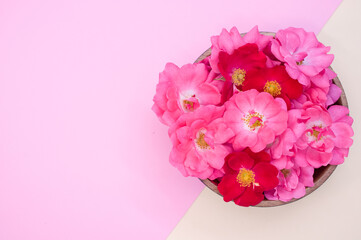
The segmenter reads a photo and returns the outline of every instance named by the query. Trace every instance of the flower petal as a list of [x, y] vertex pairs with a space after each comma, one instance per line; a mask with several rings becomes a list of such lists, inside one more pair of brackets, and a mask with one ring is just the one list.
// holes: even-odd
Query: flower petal
[[260, 185], [265, 191], [270, 190], [274, 188], [278, 185], [278, 181], [279, 182], [277, 177], [278, 173], [278, 169], [274, 166], [269, 163], [265, 162], [260, 162], [254, 166], [252, 170], [254, 171], [255, 175], [255, 179], [256, 183], [259, 183]]
[[246, 207], [251, 206], [253, 206], [259, 204], [264, 198], [263, 192], [253, 191], [251, 187], [248, 187], [243, 193], [243, 194], [235, 199], [234, 200], [235, 204]]
[[224, 201], [228, 202], [234, 199], [242, 194], [245, 190], [245, 188], [240, 186], [240, 185], [236, 180], [236, 175], [225, 175], [222, 179], [220, 183], [218, 185], [218, 189], [220, 193], [223, 197]]

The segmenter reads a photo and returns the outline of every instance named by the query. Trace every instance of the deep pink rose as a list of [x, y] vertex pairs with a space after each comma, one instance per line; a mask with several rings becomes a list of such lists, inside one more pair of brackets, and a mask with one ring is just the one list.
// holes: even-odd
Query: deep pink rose
[[278, 169], [280, 170], [278, 176], [279, 182], [278, 186], [274, 189], [265, 192], [265, 197], [270, 200], [280, 200], [286, 202], [290, 201], [294, 198], [300, 198], [304, 196], [306, 192], [306, 187], [311, 187], [314, 185], [313, 178], [314, 168], [310, 166], [302, 167], [295, 166], [290, 168]]
[[262, 151], [266, 146], [274, 141], [275, 137], [283, 133], [287, 127], [287, 119], [288, 117], [285, 102], [279, 98], [275, 99], [268, 93], [264, 92], [260, 93], [255, 89], [251, 89], [234, 95], [225, 105], [226, 109], [224, 116], [224, 119], [227, 125], [234, 131], [236, 135], [233, 141], [233, 147], [237, 150], [241, 150], [248, 147], [254, 152]]
[[205, 64], [201, 63], [195, 64], [186, 64], [180, 68], [171, 63], [167, 63], [165, 69], [159, 76], [159, 82], [157, 86], [156, 93], [153, 99], [154, 103], [152, 109], [163, 124], [170, 126], [184, 113], [191, 112], [203, 105], [216, 105], [220, 103], [221, 95], [217, 87], [207, 81], [209, 73]]
[[[303, 106], [303, 109], [298, 109], [290, 110], [289, 114], [297, 115], [297, 117], [293, 118], [296, 121], [289, 125], [289, 127], [296, 131], [299, 136], [296, 145], [297, 150], [295, 154], [295, 163], [301, 167], [310, 166], [317, 168], [330, 164], [333, 158], [333, 149], [348, 149], [352, 144], [353, 129], [351, 128], [352, 118], [346, 115], [349, 110], [345, 107], [336, 105], [331, 107], [329, 111], [319, 105], [314, 104], [310, 102], [306, 102]], [[333, 162], [339, 162], [341, 161], [338, 157], [338, 160]]]
[[170, 156], [170, 163], [177, 168], [185, 176], [192, 176], [204, 179], [208, 178], [213, 179], [223, 176], [223, 172], [222, 168], [224, 163], [224, 159], [232, 150], [232, 148], [226, 144], [234, 135], [233, 131], [224, 123], [223, 119], [224, 107], [218, 107], [210, 105], [208, 106], [202, 106], [193, 112], [188, 113], [181, 116], [173, 126], [169, 129], [169, 133], [173, 146]]
[[276, 58], [285, 63], [286, 69], [292, 79], [297, 79], [300, 83], [306, 86], [310, 85], [311, 80], [310, 78], [315, 76], [325, 69], [329, 67], [332, 62], [334, 57], [332, 54], [327, 54], [331, 47], [326, 47], [318, 41], [314, 33], [312, 32], [306, 32], [304, 29], [291, 27], [284, 30], [279, 30], [276, 34], [276, 36], [271, 45], [271, 51]]

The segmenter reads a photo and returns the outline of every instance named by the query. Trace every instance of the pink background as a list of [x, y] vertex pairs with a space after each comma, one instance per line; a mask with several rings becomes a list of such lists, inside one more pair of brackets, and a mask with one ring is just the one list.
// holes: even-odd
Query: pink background
[[168, 1], [81, 1], [77, 0], [49, 1], [0, 1], [0, 239], [8, 240], [121, 239], [165, 239], [199, 194], [203, 187], [197, 179], [184, 178], [167, 162], [171, 146], [167, 136], [167, 128], [160, 124], [150, 109], [159, 73], [167, 61], [181, 65], [195, 60], [210, 44], [210, 36], [218, 34], [223, 26], [229, 29], [235, 24], [241, 32], [247, 31], [257, 23], [261, 30], [271, 31], [290, 26], [304, 27], [308, 30], [318, 32], [341, 1], [287, 0], [223, 1]]

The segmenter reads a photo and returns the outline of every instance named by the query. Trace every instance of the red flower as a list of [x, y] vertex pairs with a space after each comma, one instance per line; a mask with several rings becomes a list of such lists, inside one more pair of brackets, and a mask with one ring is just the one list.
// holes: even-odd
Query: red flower
[[263, 192], [269, 190], [274, 189], [278, 184], [278, 171], [276, 167], [269, 163], [271, 159], [269, 154], [263, 151], [262, 152], [254, 153], [247, 148], [241, 152], [235, 152], [226, 156], [224, 166], [225, 174], [218, 186], [219, 192], [223, 195], [224, 201], [228, 202], [232, 200], [238, 205], [245, 206], [256, 205], [261, 202], [264, 198]]
[[223, 93], [223, 102], [229, 99], [228, 98], [232, 96], [233, 92], [233, 83], [237, 88], [241, 89], [244, 81], [247, 79], [249, 73], [256, 70], [261, 69], [266, 67], [266, 57], [264, 53], [259, 51], [257, 44], [249, 43], [242, 46], [237, 49], [230, 55], [226, 52], [219, 52], [219, 58], [218, 67], [222, 76], [224, 77], [226, 81], [224, 85]]
[[270, 93], [274, 97], [280, 97], [284, 99], [287, 104], [288, 108], [290, 107], [290, 99], [298, 99], [301, 95], [303, 91], [302, 85], [296, 80], [291, 78], [286, 71], [285, 66], [282, 65], [271, 68], [266, 68], [255, 71], [248, 75], [247, 79], [244, 81], [242, 89], [244, 91], [251, 89], [255, 89], [260, 92], [264, 91]]
[[227, 81], [232, 82], [237, 86], [241, 86], [246, 78], [246, 75], [248, 71], [260, 69], [266, 67], [266, 57], [263, 52], [260, 52], [257, 45], [248, 43], [242, 46], [237, 49], [230, 55], [226, 52], [219, 52], [219, 60], [218, 67], [220, 72]]

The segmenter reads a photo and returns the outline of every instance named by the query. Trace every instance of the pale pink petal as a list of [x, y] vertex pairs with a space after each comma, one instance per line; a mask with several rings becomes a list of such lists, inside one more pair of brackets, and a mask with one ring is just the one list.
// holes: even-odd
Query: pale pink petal
[[[272, 111], [271, 109], [278, 108], [278, 109], [281, 107], [277, 106], [274, 106], [276, 107], [272, 108], [274, 101], [274, 99], [271, 94], [270, 94], [266, 92], [261, 92], [255, 97], [254, 104], [255, 111], [260, 112], [264, 114], [268, 117], [271, 117], [273, 112]], [[264, 110], [267, 109], [266, 111]], [[277, 105], [276, 103], [275, 105]], [[269, 106], [270, 105], [272, 106]]]
[[307, 161], [312, 167], [317, 168], [321, 167], [322, 166], [326, 166], [331, 161], [332, 157], [332, 153], [321, 152], [316, 150], [312, 148], [308, 148], [306, 151], [306, 157]]
[[298, 150], [295, 155], [294, 158], [296, 164], [301, 167], [305, 167], [310, 166], [310, 165], [307, 160], [306, 157], [306, 150]]
[[277, 114], [277, 115], [267, 120], [267, 125], [271, 128], [272, 128], [275, 134], [278, 135], [282, 134], [286, 129], [287, 127], [287, 123], [288, 115], [286, 111], [282, 110]]
[[305, 185], [305, 186], [310, 187], [314, 186], [313, 177], [314, 172], [314, 168], [310, 166], [305, 167], [299, 169], [301, 170], [299, 181]]
[[328, 111], [331, 117], [333, 122], [337, 122], [338, 121], [349, 114], [349, 109], [347, 107], [338, 105], [334, 105], [329, 108]]
[[220, 169], [223, 167], [224, 163], [224, 159], [230, 152], [231, 154], [231, 149], [226, 147], [222, 145], [216, 145], [214, 149], [207, 151], [204, 152], [204, 159], [206, 159], [208, 164], [212, 167], [216, 169]]
[[257, 142], [254, 146], [250, 146], [250, 149], [254, 152], [259, 152], [263, 150], [266, 146], [268, 144], [274, 141], [275, 135], [272, 129], [268, 127], [263, 127], [265, 128], [261, 128], [258, 132], [258, 137]]
[[210, 104], [215, 105], [219, 104], [221, 100], [221, 95], [218, 89], [214, 86], [210, 84], [206, 83], [204, 83], [196, 88], [196, 96], [199, 100], [199, 103], [202, 105], [206, 105]]
[[246, 91], [242, 92], [242, 94], [237, 94], [233, 96], [235, 102], [239, 110], [244, 113], [248, 113], [249, 111], [253, 109], [255, 97], [258, 95], [258, 91], [254, 89], [253, 89]]
[[340, 97], [342, 93], [342, 90], [336, 85], [335, 84], [331, 84], [329, 90], [327, 94], [327, 98], [326, 105], [327, 106], [334, 104]]
[[242, 132], [235, 136], [235, 138], [233, 142], [233, 146], [235, 150], [241, 150], [246, 147], [253, 146], [256, 144], [257, 140], [257, 134], [248, 131], [248, 133], [246, 132]]
[[304, 196], [306, 192], [305, 190], [305, 186], [304, 185], [300, 183], [300, 185], [299, 183], [295, 189], [294, 189], [292, 193], [293, 193], [293, 198], [300, 198]]
[[332, 151], [333, 155], [332, 160], [330, 162], [331, 165], [338, 165], [343, 163], [345, 159], [344, 158], [348, 156], [349, 149], [335, 148], [333, 152]]
[[348, 124], [341, 122], [337, 122], [332, 124], [331, 129], [335, 135], [334, 139], [333, 137], [333, 142], [334, 142], [336, 147], [343, 148], [348, 148], [352, 145], [353, 141], [351, 138], [353, 135], [354, 134], [352, 129]]

